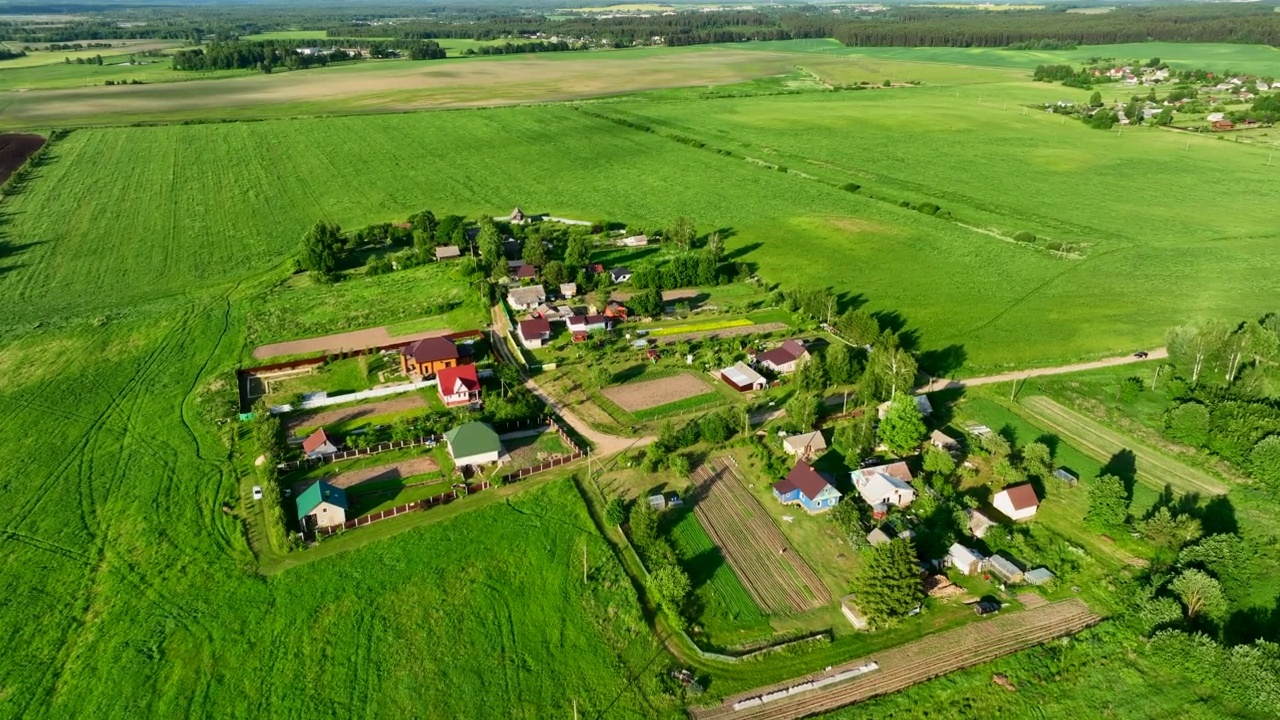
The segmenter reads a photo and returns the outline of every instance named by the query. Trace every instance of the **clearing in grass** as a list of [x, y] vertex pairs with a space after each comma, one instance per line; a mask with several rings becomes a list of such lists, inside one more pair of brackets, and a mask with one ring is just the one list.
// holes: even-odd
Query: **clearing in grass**
[[702, 379], [689, 372], [682, 372], [666, 377], [627, 383], [606, 388], [601, 391], [603, 395], [627, 412], [633, 413], [660, 408], [715, 392]]

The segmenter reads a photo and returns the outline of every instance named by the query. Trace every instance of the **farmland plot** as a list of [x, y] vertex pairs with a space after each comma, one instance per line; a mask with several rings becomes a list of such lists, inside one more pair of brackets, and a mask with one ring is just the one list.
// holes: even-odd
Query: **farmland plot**
[[606, 397], [628, 412], [636, 412], [666, 405], [713, 392], [712, 388], [692, 373], [680, 373], [672, 376], [610, 387], [602, 391]]
[[758, 605], [768, 613], [796, 613], [815, 609], [831, 603], [831, 597], [828, 590], [805, 561], [797, 553], [752, 496], [731, 476], [728, 467], [719, 461], [696, 469], [693, 478], [698, 487], [698, 497], [693, 508], [700, 522]]

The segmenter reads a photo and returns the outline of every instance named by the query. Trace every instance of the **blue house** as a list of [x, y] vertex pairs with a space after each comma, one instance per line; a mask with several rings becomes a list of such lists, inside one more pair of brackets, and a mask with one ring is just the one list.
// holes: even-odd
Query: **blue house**
[[801, 460], [786, 477], [773, 485], [773, 492], [778, 501], [784, 504], [798, 504], [811, 514], [827, 511], [837, 505], [841, 495], [822, 475], [806, 462]]

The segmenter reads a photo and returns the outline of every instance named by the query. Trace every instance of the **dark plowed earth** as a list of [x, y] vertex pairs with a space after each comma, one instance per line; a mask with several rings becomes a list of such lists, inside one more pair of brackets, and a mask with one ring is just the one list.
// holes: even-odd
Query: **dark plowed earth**
[[26, 160], [41, 147], [47, 141], [44, 137], [32, 134], [0, 134], [0, 183], [7, 181], [14, 171], [21, 167]]

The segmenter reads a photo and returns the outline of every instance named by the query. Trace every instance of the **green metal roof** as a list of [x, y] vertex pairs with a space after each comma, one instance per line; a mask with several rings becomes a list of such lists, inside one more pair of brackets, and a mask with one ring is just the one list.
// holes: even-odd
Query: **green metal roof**
[[501, 443], [497, 433], [487, 424], [477, 421], [472, 421], [456, 427], [445, 433], [445, 438], [454, 457], [468, 457], [497, 451], [501, 453]]
[[296, 500], [297, 510], [297, 518], [301, 520], [312, 513], [322, 502], [327, 502], [347, 510], [348, 506], [345, 491], [324, 481], [316, 481], [299, 494]]

